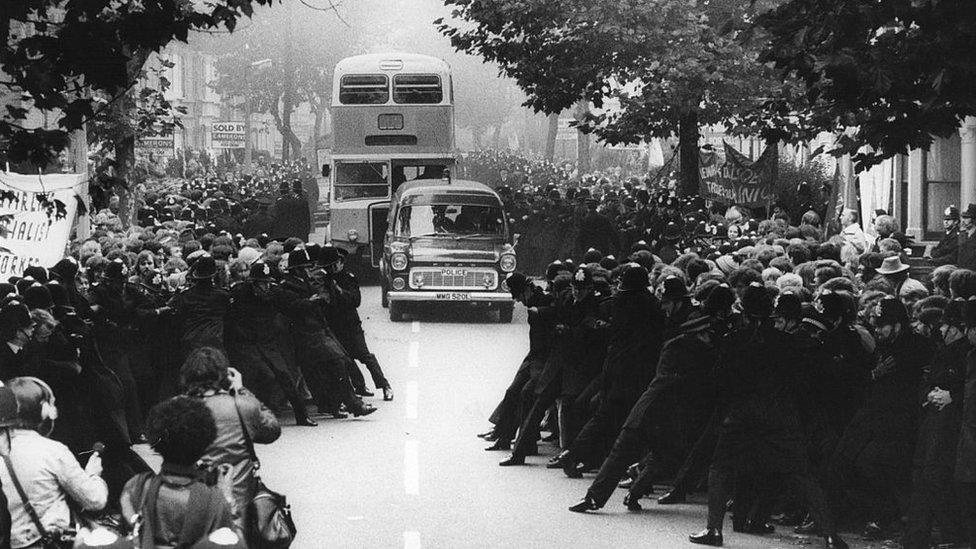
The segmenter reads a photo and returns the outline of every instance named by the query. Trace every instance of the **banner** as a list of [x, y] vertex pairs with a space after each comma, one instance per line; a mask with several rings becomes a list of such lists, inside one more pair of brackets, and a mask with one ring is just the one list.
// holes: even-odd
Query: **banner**
[[[88, 178], [81, 174], [62, 174], [28, 175], [0, 172], [0, 190], [14, 193], [13, 197], [0, 201], [0, 282], [7, 282], [11, 276], [21, 276], [25, 267], [32, 265], [51, 267], [64, 256], [77, 210], [76, 194], [81, 196]], [[56, 220], [53, 211], [50, 216], [37, 197], [45, 193], [51, 203], [59, 199], [65, 206], [65, 217]]]
[[742, 205], [748, 207], [763, 207], [776, 200], [774, 189], [774, 176], [777, 159], [775, 147], [767, 147], [758, 160], [754, 162], [723, 141], [725, 154], [724, 163], [715, 149], [700, 151], [700, 193], [704, 198], [724, 203]]
[[245, 122], [211, 122], [211, 148], [218, 149], [241, 149], [245, 148]]

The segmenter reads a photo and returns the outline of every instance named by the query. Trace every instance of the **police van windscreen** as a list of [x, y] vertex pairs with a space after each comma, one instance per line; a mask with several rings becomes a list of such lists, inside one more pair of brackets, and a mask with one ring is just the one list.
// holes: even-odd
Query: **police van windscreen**
[[464, 204], [438, 204], [419, 204], [411, 206], [402, 206], [398, 212], [395, 227], [395, 236], [416, 236], [425, 235], [434, 236], [481, 237], [504, 236], [505, 226], [502, 208], [495, 206]]

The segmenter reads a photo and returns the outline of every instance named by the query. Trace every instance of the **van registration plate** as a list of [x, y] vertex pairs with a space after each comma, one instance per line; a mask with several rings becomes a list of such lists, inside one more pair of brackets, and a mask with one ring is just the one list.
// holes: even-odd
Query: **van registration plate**
[[435, 294], [435, 300], [458, 301], [466, 301], [470, 300], [470, 294], [465, 292], [443, 292]]

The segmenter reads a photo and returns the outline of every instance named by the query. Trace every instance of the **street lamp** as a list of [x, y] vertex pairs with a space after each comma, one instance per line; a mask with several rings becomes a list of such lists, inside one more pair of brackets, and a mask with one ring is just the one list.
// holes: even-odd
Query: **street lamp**
[[[245, 112], [245, 136], [244, 159], [244, 174], [251, 175], [252, 170], [252, 153], [253, 147], [251, 137], [251, 97], [250, 76], [251, 70], [259, 70], [272, 64], [272, 59], [263, 59], [250, 63], [245, 75], [245, 100], [244, 104]], [[249, 50], [249, 45], [245, 44], [245, 50]]]

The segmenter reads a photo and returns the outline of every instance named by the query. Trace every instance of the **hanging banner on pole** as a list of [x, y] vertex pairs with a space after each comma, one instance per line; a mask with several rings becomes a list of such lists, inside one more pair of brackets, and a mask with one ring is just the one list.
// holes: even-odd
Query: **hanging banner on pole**
[[[0, 201], [0, 282], [7, 282], [11, 276], [21, 276], [25, 268], [32, 265], [50, 267], [64, 257], [77, 211], [77, 196], [81, 196], [88, 177], [83, 174], [62, 174], [28, 175], [0, 172], [0, 191], [13, 193]], [[64, 207], [64, 216], [58, 219], [54, 211], [49, 212], [40, 199], [45, 196], [50, 204], [60, 201]]]
[[736, 204], [748, 207], [764, 207], [776, 199], [774, 188], [774, 177], [777, 159], [775, 147], [768, 147], [756, 161], [740, 153], [723, 140], [724, 150], [724, 162], [717, 150], [711, 149], [700, 150], [700, 193], [706, 199], [729, 204]]

